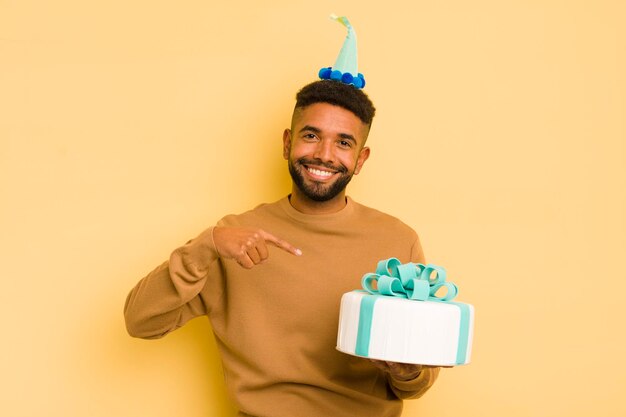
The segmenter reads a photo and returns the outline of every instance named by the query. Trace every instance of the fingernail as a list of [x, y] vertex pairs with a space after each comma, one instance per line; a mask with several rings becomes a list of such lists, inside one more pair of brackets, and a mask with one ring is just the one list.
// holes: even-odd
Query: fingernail
[[296, 249], [295, 252], [296, 255], [298, 256], [302, 255], [302, 251], [300, 249]]

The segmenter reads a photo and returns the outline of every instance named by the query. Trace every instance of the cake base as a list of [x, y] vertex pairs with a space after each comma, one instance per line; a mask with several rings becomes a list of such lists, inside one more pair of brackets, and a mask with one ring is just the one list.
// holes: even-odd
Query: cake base
[[349, 354], [368, 358], [395, 362], [439, 366], [448, 366], [463, 365], [470, 362], [473, 333], [474, 311], [473, 306], [464, 303], [432, 301], [418, 301], [395, 297], [372, 295], [364, 291], [353, 291], [342, 295], [337, 345], [337, 350]]

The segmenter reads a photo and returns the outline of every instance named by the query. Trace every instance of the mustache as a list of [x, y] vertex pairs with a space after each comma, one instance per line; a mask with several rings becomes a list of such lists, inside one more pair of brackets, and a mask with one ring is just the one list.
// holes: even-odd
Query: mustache
[[330, 163], [324, 162], [319, 159], [315, 159], [299, 158], [296, 162], [300, 165], [311, 165], [322, 166], [329, 169], [342, 173], [346, 173], [348, 171], [346, 167], [342, 165], [335, 166]]

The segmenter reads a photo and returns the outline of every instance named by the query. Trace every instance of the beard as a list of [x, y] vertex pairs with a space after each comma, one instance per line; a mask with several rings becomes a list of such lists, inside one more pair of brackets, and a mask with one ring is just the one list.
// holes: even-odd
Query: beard
[[[294, 183], [301, 192], [308, 198], [314, 201], [323, 202], [330, 200], [335, 197], [344, 190], [352, 178], [353, 173], [349, 173], [347, 168], [343, 165], [335, 166], [323, 162], [319, 160], [312, 160], [301, 158], [293, 162], [290, 158], [288, 164], [290, 174]], [[305, 165], [313, 165], [322, 166], [337, 171], [338, 177], [333, 183], [329, 184], [313, 181], [312, 184], [307, 184], [305, 180], [303, 170], [306, 170]]]

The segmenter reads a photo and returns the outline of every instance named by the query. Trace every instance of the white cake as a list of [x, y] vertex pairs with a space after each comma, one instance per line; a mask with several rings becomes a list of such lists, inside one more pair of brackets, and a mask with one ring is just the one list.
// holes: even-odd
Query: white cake
[[[463, 365], [470, 362], [474, 320], [474, 309], [472, 305], [457, 302], [429, 299], [424, 301], [393, 296], [381, 295], [372, 290], [367, 280], [378, 279], [379, 275], [369, 274], [364, 277], [364, 288], [371, 292], [357, 290], [342, 295], [337, 343], [337, 349], [342, 352], [358, 356], [395, 362], [441, 366]], [[433, 267], [441, 270], [443, 280], [445, 280], [445, 269], [438, 267]], [[416, 264], [419, 272], [424, 269], [423, 265]], [[430, 272], [426, 270], [425, 277]], [[379, 273], [383, 266], [379, 266]]]

